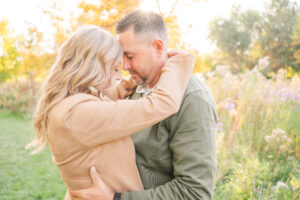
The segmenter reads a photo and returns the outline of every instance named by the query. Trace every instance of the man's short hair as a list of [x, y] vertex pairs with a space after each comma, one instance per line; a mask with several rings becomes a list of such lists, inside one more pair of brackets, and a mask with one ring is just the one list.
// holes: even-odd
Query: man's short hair
[[135, 10], [121, 19], [118, 23], [116, 27], [116, 32], [117, 34], [125, 32], [127, 29], [133, 26], [134, 30], [134, 33], [157, 33], [159, 37], [161, 37], [162, 40], [167, 43], [167, 33], [165, 24], [163, 18], [158, 14], [154, 12], [148, 11]]

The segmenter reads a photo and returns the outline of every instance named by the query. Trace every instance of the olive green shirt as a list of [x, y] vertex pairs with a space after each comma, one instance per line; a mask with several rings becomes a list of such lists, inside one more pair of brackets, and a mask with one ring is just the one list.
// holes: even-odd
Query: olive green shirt
[[[216, 107], [212, 96], [208, 88], [203, 83], [193, 76], [190, 79], [181, 104], [180, 110], [175, 114], [155, 125], [145, 129], [137, 133], [132, 136], [135, 145], [137, 165], [145, 190], [141, 191], [123, 192], [123, 200], [189, 200], [212, 199], [216, 172], [216, 136], [217, 118]], [[143, 95], [134, 92], [130, 99], [137, 99]]]

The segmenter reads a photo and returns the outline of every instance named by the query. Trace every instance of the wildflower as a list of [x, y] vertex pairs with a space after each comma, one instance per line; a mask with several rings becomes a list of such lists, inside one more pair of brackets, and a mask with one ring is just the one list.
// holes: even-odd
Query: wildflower
[[276, 75], [276, 80], [282, 80], [286, 79], [287, 75], [287, 71], [286, 70], [281, 68], [282, 69], [279, 69]]
[[230, 73], [229, 67], [225, 65], [220, 65], [216, 66], [216, 71], [215, 69], [216, 74], [222, 77], [228, 73]]
[[258, 64], [258, 69], [260, 70], [264, 70], [267, 66], [268, 68], [269, 63], [270, 65], [269, 58], [267, 55], [266, 57], [259, 59]]
[[282, 152], [286, 151], [286, 146], [285, 145], [281, 145], [280, 147], [280, 151], [282, 151]]
[[238, 114], [237, 110], [233, 109], [234, 110], [230, 110], [229, 114], [232, 116], [236, 116]]
[[268, 143], [270, 143], [270, 138], [272, 138], [268, 135], [265, 136], [265, 141]]
[[279, 128], [277, 128], [273, 130], [272, 133], [276, 134], [285, 135], [286, 132], [283, 130]]
[[287, 188], [287, 185], [284, 183], [280, 181], [278, 181], [275, 187], [277, 189], [283, 188]]
[[206, 76], [208, 79], [212, 79], [215, 75], [215, 73], [213, 72], [208, 72], [207, 71]]
[[220, 122], [217, 124], [217, 131], [219, 132], [223, 132], [223, 124], [224, 123]]
[[272, 159], [273, 157], [273, 155], [269, 155], [268, 158]]
[[236, 103], [231, 102], [227, 103], [224, 107], [225, 109], [230, 110], [230, 111], [235, 109], [236, 105], [234, 104]]

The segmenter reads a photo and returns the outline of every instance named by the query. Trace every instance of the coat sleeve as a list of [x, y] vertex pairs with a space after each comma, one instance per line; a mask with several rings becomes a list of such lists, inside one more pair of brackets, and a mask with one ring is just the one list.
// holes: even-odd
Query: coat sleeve
[[171, 117], [169, 124], [172, 124], [170, 131], [172, 136], [169, 147], [173, 154], [173, 173], [174, 179], [166, 183], [155, 188], [142, 191], [127, 192], [123, 193], [123, 200], [179, 200], [188, 200], [213, 199], [213, 194], [214, 184], [216, 173], [216, 130], [217, 116], [214, 102], [202, 93], [198, 91], [190, 94], [186, 96], [179, 112], [178, 118]]
[[86, 146], [92, 146], [109, 142], [128, 136], [147, 127], [157, 123], [178, 111], [180, 106], [187, 83], [192, 71], [194, 63], [194, 57], [188, 54], [171, 57], [166, 63], [162, 70], [161, 77], [157, 85], [157, 89], [150, 95], [137, 100], [100, 101], [95, 98], [88, 99], [84, 99], [70, 109], [66, 114], [63, 120], [64, 128], [78, 140], [82, 144]]

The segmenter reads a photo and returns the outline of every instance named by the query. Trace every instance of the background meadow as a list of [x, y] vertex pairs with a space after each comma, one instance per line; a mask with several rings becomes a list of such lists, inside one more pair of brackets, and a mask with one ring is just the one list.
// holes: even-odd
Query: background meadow
[[[239, 1], [241, 5], [233, 5], [227, 17], [217, 16], [210, 20], [205, 40], [209, 40], [214, 47], [211, 51], [204, 53], [183, 38], [198, 24], [191, 24], [186, 28], [180, 24], [181, 8], [187, 9], [216, 2], [216, 0], [196, 0], [178, 1], [153, 1], [154, 10], [160, 13], [164, 18], [168, 27], [170, 48], [182, 48], [196, 55], [195, 76], [207, 84], [212, 91], [217, 105], [219, 120], [218, 124], [217, 145], [218, 171], [214, 199], [300, 199], [300, 13], [299, 0], [267, 0], [255, 11], [241, 6], [247, 1]], [[113, 33], [116, 22], [123, 16], [136, 8], [145, 7], [149, 1], [124, 1], [112, 0], [76, 1], [76, 9], [66, 12], [63, 1], [53, 0], [39, 7], [41, 17], [46, 18], [51, 25], [48, 33], [41, 30], [39, 24], [28, 22], [26, 28], [21, 32], [17, 31], [11, 19], [3, 17], [0, 21], [0, 199], [63, 199], [65, 188], [58, 171], [54, 165], [48, 148], [40, 154], [33, 156], [23, 147], [33, 139], [35, 133], [32, 124], [32, 114], [39, 95], [39, 88], [55, 58], [58, 48], [75, 29], [84, 24], [96, 24]]]

